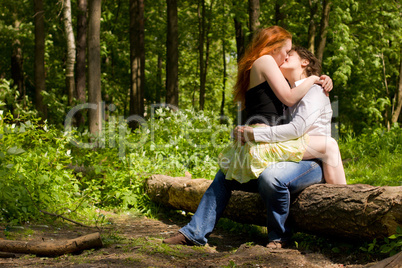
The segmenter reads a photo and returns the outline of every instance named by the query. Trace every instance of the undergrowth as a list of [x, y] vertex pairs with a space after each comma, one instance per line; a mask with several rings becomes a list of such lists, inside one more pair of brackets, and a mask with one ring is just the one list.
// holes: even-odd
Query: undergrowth
[[348, 184], [368, 184], [378, 186], [402, 186], [402, 158], [402, 128], [396, 127], [388, 131], [381, 129], [376, 129], [361, 135], [357, 137], [349, 136], [342, 138], [339, 142], [342, 157], [345, 161], [345, 171]]
[[[10, 225], [42, 219], [50, 213], [82, 221], [88, 224], [102, 224], [104, 217], [98, 208], [123, 210], [130, 209], [154, 218], [158, 212], [157, 206], [151, 202], [144, 193], [144, 180], [152, 174], [164, 174], [172, 176], [183, 176], [187, 170], [194, 178], [203, 178], [212, 179], [218, 170], [217, 155], [230, 141], [231, 121], [227, 125], [219, 123], [219, 115], [212, 112], [198, 112], [187, 110], [173, 112], [165, 107], [156, 110], [148, 120], [141, 121], [142, 126], [131, 132], [123, 118], [109, 117], [108, 122], [104, 122], [102, 130], [96, 137], [76, 129], [64, 131], [37, 119], [31, 115], [21, 116], [17, 119], [9, 114], [1, 115], [0, 124], [0, 203], [0, 220]], [[402, 186], [402, 129], [395, 127], [389, 131], [377, 129], [358, 136], [347, 136], [338, 141], [344, 161], [348, 184], [362, 183], [380, 186], [385, 185]], [[375, 241], [363, 248], [367, 254], [382, 252], [386, 246], [400, 249], [401, 234], [383, 241]], [[238, 226], [234, 223], [222, 223], [230, 230], [245, 230], [245, 226]], [[298, 245], [304, 244], [302, 239]], [[392, 248], [387, 254], [394, 252]]]
[[[166, 108], [157, 109], [152, 119], [132, 132], [121, 118], [104, 123], [102, 131], [95, 137], [86, 132], [82, 133], [75, 129], [68, 132], [64, 132], [35, 118], [24, 118], [14, 119], [11, 114], [2, 115], [0, 121], [0, 173], [2, 177], [0, 184], [0, 201], [2, 205], [0, 212], [0, 220], [12, 223], [23, 222], [40, 218], [44, 216], [40, 211], [76, 218], [88, 218], [88, 209], [104, 208], [111, 209], [136, 209], [144, 214], [151, 214], [152, 205], [144, 194], [143, 181], [152, 174], [165, 174], [173, 176], [184, 176], [186, 171], [197, 177], [212, 179], [217, 171], [216, 157], [221, 149], [230, 141], [230, 127], [219, 124], [219, 115], [212, 113], [196, 112], [189, 110], [173, 112]], [[92, 221], [97, 221], [99, 217], [95, 215]]]

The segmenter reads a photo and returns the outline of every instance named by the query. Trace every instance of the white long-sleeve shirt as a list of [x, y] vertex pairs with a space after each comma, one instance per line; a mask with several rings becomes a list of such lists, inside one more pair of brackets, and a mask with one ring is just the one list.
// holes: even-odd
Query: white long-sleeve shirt
[[[254, 135], [255, 142], [275, 142], [284, 141], [300, 137], [306, 133], [312, 136], [331, 136], [331, 126], [332, 110], [329, 98], [325, 94], [321, 86], [317, 85], [313, 85], [304, 97], [295, 105], [289, 108], [289, 112], [292, 119], [288, 124], [268, 127], [258, 127], [253, 129]], [[304, 81], [304, 79], [296, 82], [296, 86]]]

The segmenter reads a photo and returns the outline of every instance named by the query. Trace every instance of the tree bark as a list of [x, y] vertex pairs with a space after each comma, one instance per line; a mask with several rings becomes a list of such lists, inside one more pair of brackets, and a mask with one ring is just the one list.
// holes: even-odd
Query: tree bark
[[[86, 101], [86, 52], [87, 26], [87, 7], [88, 5], [87, 0], [78, 0], [77, 24], [76, 57], [76, 97], [79, 104], [84, 104]], [[76, 114], [76, 121], [78, 126], [82, 126], [85, 124], [84, 113], [80, 111]]]
[[162, 58], [163, 58], [161, 54], [158, 51], [157, 66], [157, 84], [156, 97], [155, 101], [158, 105], [159, 104], [162, 102], [161, 97], [162, 96], [161, 92], [164, 87], [163, 86], [162, 69], [163, 63]]
[[198, 11], [199, 33], [199, 45], [198, 49], [199, 51], [199, 55], [200, 81], [199, 105], [199, 109], [202, 110], [204, 109], [205, 93], [205, 85], [206, 79], [204, 79], [205, 75], [204, 76], [205, 69], [204, 64], [205, 66], [204, 55], [204, 42], [206, 29], [205, 14], [205, 0], [199, 0], [198, 3]]
[[396, 100], [396, 107], [393, 112], [392, 115], [391, 121], [392, 123], [396, 123], [398, 120], [399, 116], [401, 112], [402, 106], [402, 60], [401, 58], [400, 63], [399, 81], [398, 88], [396, 94], [397, 98], [395, 98]]
[[16, 256], [16, 255], [12, 253], [8, 253], [0, 252], [0, 258], [15, 258]]
[[249, 0], [249, 29], [250, 33], [249, 38], [249, 42], [251, 42], [260, 25], [259, 19], [260, 11], [260, 1], [258, 0]]
[[66, 75], [66, 85], [68, 96], [68, 105], [71, 106], [73, 105], [74, 96], [75, 90], [75, 86], [74, 69], [76, 57], [76, 50], [74, 33], [72, 23], [71, 12], [71, 0], [64, 0], [63, 16], [67, 45], [66, 70], [65, 77]]
[[316, 56], [321, 63], [323, 60], [323, 56], [326, 44], [326, 40], [327, 36], [329, 21], [330, 8], [331, 8], [332, 1], [327, 0], [323, 0], [323, 7], [320, 25], [320, 36], [317, 49]]
[[[397, 226], [402, 224], [402, 186], [394, 187], [376, 187], [368, 185], [335, 185], [321, 184], [311, 186], [302, 191], [298, 196], [294, 196], [291, 205], [289, 219], [296, 230], [321, 235], [343, 237], [349, 239], [365, 239], [369, 240], [386, 237], [396, 233]], [[146, 181], [146, 192], [152, 201], [177, 209], [195, 212], [202, 196], [212, 181], [204, 179], [189, 179], [185, 177], [172, 177], [161, 175], [153, 175]], [[266, 225], [266, 212], [259, 194], [238, 191], [234, 191], [223, 216], [241, 223]]]
[[179, 44], [178, 35], [178, 19], [177, 0], [167, 0], [167, 23], [168, 27], [167, 34], [167, 46], [166, 79], [166, 102], [171, 105], [178, 107], [179, 101], [178, 73], [178, 63], [179, 55], [178, 48]]
[[88, 36], [88, 97], [89, 103], [97, 105], [97, 109], [89, 109], [89, 125], [90, 133], [95, 134], [101, 131], [102, 127], [101, 104], [101, 67], [100, 44], [100, 30], [101, 8], [101, 0], [89, 0], [89, 13]]
[[[386, 96], [389, 96], [389, 90], [387, 78], [386, 67], [385, 63], [384, 56], [383, 52], [381, 52], [380, 57], [382, 62], [383, 80], [385, 82], [383, 82], [385, 89]], [[386, 126], [388, 131], [389, 131], [391, 127], [390, 123], [392, 119], [390, 119], [388, 105], [385, 106], [384, 117], [384, 122]]]
[[282, 0], [276, 0], [275, 3], [274, 10], [275, 8], [275, 15], [274, 17], [275, 21], [275, 25], [278, 25], [284, 28], [286, 28], [286, 24], [285, 22], [287, 17], [286, 13], [282, 12], [281, 9], [282, 7], [286, 6], [286, 1]]
[[40, 256], [50, 256], [48, 257], [59, 256], [65, 254], [77, 252], [88, 249], [95, 248], [99, 248], [103, 246], [101, 238], [99, 233], [95, 233], [83, 236], [73, 239], [62, 241], [51, 241], [47, 242], [27, 241], [3, 240], [0, 240], [0, 251], [16, 253], [33, 254]]
[[317, 12], [318, 7], [317, 3], [313, 0], [309, 0], [310, 15], [310, 19], [308, 33], [308, 45], [307, 49], [314, 54], [315, 52], [315, 45], [316, 29], [316, 25], [314, 19], [314, 17]]
[[35, 65], [34, 69], [35, 75], [35, 99], [36, 107], [39, 113], [43, 120], [47, 120], [47, 108], [43, 100], [42, 92], [46, 90], [45, 69], [45, 36], [44, 17], [44, 13], [43, 0], [34, 0], [34, 8], [35, 16], [34, 14], [35, 34]]
[[[160, 104], [166, 101], [161, 99], [164, 98], [165, 100], [166, 94], [166, 87], [163, 80], [163, 62], [164, 56], [163, 49], [158, 49], [157, 52], [157, 70], [156, 75], [157, 85], [156, 89], [155, 102], [156, 104]], [[158, 2], [157, 9], [160, 18], [164, 16], [164, 8], [163, 2]]]
[[225, 95], [227, 79], [227, 70], [226, 55], [225, 40], [226, 39], [222, 38], [222, 55], [223, 69], [223, 73], [222, 92], [222, 98], [220, 110], [220, 122], [221, 124], [226, 123], [224, 110], [225, 102]]
[[[200, 74], [200, 87], [199, 102], [199, 106], [200, 110], [204, 110], [205, 102], [206, 85], [208, 68], [209, 62], [209, 57], [210, 39], [209, 34], [211, 26], [211, 14], [213, 6], [214, 0], [210, 1], [210, 5], [207, 13], [205, 4], [205, 0], [201, 0], [201, 4], [200, 1], [198, 7], [199, 29], [199, 52]], [[205, 53], [203, 52], [205, 48]]]
[[382, 260], [369, 267], [371, 268], [399, 268], [401, 267], [402, 259], [402, 252], [400, 252], [392, 256]]
[[241, 58], [244, 54], [245, 50], [245, 46], [244, 33], [241, 22], [235, 18], [234, 19], [235, 31], [236, 35], [236, 39], [237, 55], [237, 61], [240, 61]]
[[[144, 0], [130, 0], [130, 55], [131, 77], [130, 100], [130, 115], [135, 115], [144, 116], [144, 97], [145, 75], [145, 66], [144, 27]], [[138, 122], [131, 122], [130, 127], [135, 128], [139, 126]]]
[[[13, 86], [16, 86], [19, 93], [18, 100], [25, 100], [25, 89], [23, 71], [23, 57], [22, 53], [21, 42], [18, 37], [13, 41], [12, 45], [13, 51], [12, 49], [11, 64], [11, 76], [13, 80]], [[20, 30], [21, 21], [18, 18], [17, 8], [15, 5], [15, 9], [13, 13], [13, 26], [17, 34]]]

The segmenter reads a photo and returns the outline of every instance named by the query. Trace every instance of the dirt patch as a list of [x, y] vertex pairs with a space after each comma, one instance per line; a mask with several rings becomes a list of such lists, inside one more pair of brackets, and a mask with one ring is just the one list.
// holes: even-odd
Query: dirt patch
[[101, 232], [104, 247], [96, 250], [87, 250], [78, 254], [68, 254], [53, 258], [39, 257], [31, 255], [16, 254], [15, 258], [0, 258], [0, 267], [41, 267], [45, 266], [56, 267], [279, 267], [307, 267], [316, 268], [331, 267], [349, 267], [358, 268], [371, 266], [370, 264], [359, 262], [347, 255], [318, 253], [313, 250], [299, 249], [295, 246], [289, 249], [273, 250], [264, 247], [265, 240], [264, 236], [235, 230], [228, 230], [218, 227], [209, 240], [209, 245], [202, 247], [174, 246], [162, 244], [162, 240], [172, 235], [187, 221], [188, 217], [176, 218], [164, 217], [158, 220], [127, 214], [116, 214], [105, 212], [109, 221], [100, 229], [81, 227], [64, 223], [59, 223], [52, 225], [27, 225], [15, 228], [9, 228], [1, 227], [0, 239], [31, 240], [45, 241], [50, 240], [70, 239], [97, 231]]

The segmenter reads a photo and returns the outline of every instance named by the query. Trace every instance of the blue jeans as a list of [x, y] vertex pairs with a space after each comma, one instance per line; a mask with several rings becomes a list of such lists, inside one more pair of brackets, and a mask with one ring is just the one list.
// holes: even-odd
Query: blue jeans
[[301, 191], [310, 185], [323, 182], [322, 169], [318, 161], [303, 161], [299, 162], [279, 162], [271, 165], [261, 173], [258, 179], [242, 184], [236, 181], [225, 179], [225, 175], [220, 171], [216, 174], [215, 178], [203, 196], [197, 209], [190, 222], [178, 231], [196, 244], [201, 245], [205, 245], [209, 236], [220, 218], [230, 198], [232, 190], [241, 190], [249, 192], [259, 192], [267, 208], [268, 241], [284, 241], [288, 239], [290, 235], [290, 231], [286, 223], [289, 214], [290, 202], [290, 196]]

